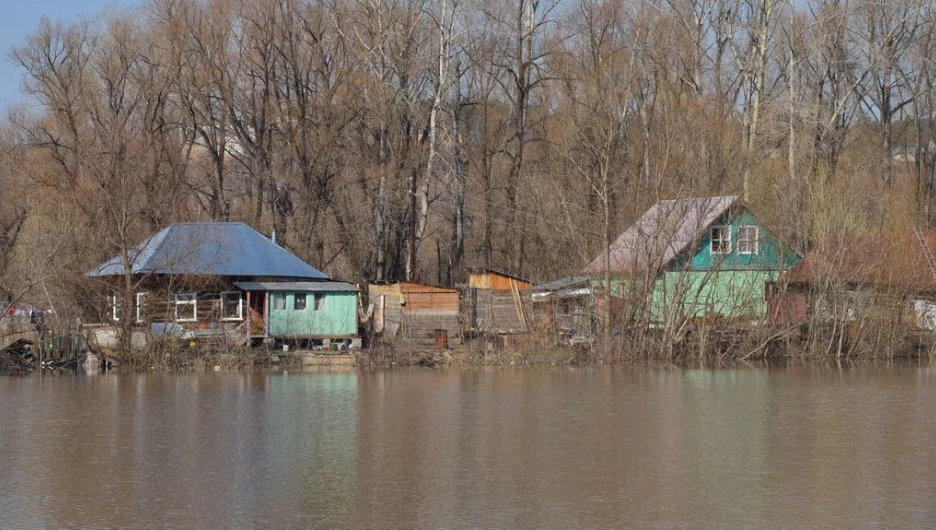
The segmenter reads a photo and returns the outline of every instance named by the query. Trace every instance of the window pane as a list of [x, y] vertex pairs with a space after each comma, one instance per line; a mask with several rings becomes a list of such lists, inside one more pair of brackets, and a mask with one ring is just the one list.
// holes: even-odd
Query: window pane
[[738, 240], [738, 252], [742, 254], [753, 254], [758, 252], [758, 246], [757, 242], [758, 234], [757, 227], [753, 226], [745, 226], [739, 227]]
[[314, 296], [314, 311], [324, 311], [326, 307], [326, 298], [325, 294], [321, 293], [315, 293]]
[[286, 295], [283, 293], [273, 293], [273, 310], [277, 310], [277, 311], [286, 309]]
[[192, 321], [196, 320], [197, 313], [196, 302], [196, 298], [194, 293], [176, 294], [175, 313], [176, 320], [185, 321]]
[[146, 293], [136, 293], [136, 320], [140, 321], [144, 320], [145, 316], [145, 305]]
[[294, 310], [301, 311], [306, 309], [307, 301], [307, 295], [304, 293], [296, 293], [294, 296]]
[[731, 226], [716, 226], [711, 229], [710, 238], [710, 251], [713, 253], [731, 253]]
[[241, 294], [238, 292], [227, 292], [222, 294], [222, 318], [228, 320], [238, 320], [242, 319], [241, 304]]

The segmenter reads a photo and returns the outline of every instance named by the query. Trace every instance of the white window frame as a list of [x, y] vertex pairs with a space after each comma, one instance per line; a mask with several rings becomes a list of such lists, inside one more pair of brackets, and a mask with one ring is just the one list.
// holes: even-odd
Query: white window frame
[[[313, 293], [312, 308], [313, 312], [323, 312], [327, 311], [327, 298], [326, 293], [322, 292]], [[321, 300], [321, 304], [319, 304], [318, 300]]]
[[115, 293], [111, 295], [112, 309], [112, 320], [116, 322], [120, 322], [120, 318], [118, 312], [120, 308], [119, 303], [120, 298], [118, 294]]
[[139, 292], [135, 294], [135, 318], [136, 322], [140, 323], [144, 321], [145, 315], [144, 307], [146, 297], [148, 293], [144, 292]]
[[[180, 293], [175, 295], [174, 317], [176, 322], [196, 322], [198, 318], [197, 305], [197, 293]], [[192, 306], [193, 316], [192, 318], [180, 318], [179, 313], [179, 307], [190, 305]], [[181, 297], [185, 297], [185, 299], [180, 299]]]
[[[227, 291], [221, 293], [221, 321], [243, 321], [243, 297], [239, 291]], [[226, 298], [232, 295], [238, 297], [238, 307], [236, 316], [230, 316], [226, 314], [227, 303]]]
[[[759, 227], [755, 225], [743, 225], [738, 228], [739, 237], [738, 235], [738, 254], [745, 255], [755, 255], [759, 254]], [[746, 230], [753, 230], [753, 250], [744, 251], [742, 248], [742, 232]]]
[[[272, 292], [271, 297], [270, 305], [272, 311], [286, 311], [288, 307], [288, 298], [285, 292]], [[276, 302], [278, 297], [282, 297], [283, 302], [283, 306], [281, 308], [277, 308]]]
[[[732, 253], [732, 229], [731, 225], [716, 225], [711, 228], [710, 233], [710, 253], [713, 254], [726, 255]], [[727, 238], [721, 240], [722, 244], [726, 247], [724, 250], [717, 250], [714, 248], [715, 238], [715, 233], [717, 230], [727, 234]]]

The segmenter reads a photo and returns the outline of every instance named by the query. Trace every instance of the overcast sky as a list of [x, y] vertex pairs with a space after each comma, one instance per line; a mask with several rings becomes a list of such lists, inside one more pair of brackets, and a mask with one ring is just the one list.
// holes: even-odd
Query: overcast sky
[[23, 100], [20, 91], [21, 72], [8, 58], [10, 50], [25, 43], [27, 36], [36, 30], [42, 16], [65, 22], [75, 21], [82, 17], [92, 17], [103, 10], [139, 5], [140, 0], [0, 0], [2, 7], [0, 11], [0, 114], [4, 114], [4, 109]]

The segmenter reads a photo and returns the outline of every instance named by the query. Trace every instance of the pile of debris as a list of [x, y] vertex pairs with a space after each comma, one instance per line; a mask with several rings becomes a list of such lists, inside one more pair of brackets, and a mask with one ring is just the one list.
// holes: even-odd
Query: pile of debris
[[36, 369], [38, 364], [37, 359], [33, 352], [34, 341], [26, 339], [20, 339], [0, 350], [0, 372], [15, 373], [32, 371]]
[[[32, 340], [21, 338], [0, 350], [0, 373], [13, 374], [19, 374], [37, 371], [40, 367], [40, 360], [37, 354], [40, 347]], [[53, 358], [49, 358], [45, 356], [41, 359], [41, 370], [76, 369], [79, 365], [90, 371], [99, 367], [98, 358], [85, 349], [80, 356], [76, 355], [60, 356]], [[48, 345], [51, 349], [55, 346], [54, 342]]]

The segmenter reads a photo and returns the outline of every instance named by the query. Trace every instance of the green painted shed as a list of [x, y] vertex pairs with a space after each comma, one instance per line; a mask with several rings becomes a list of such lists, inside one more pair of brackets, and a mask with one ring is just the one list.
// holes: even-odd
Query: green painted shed
[[265, 315], [263, 336], [276, 339], [355, 339], [358, 335], [357, 288], [350, 283], [335, 281], [314, 281], [310, 282], [238, 282], [234, 286], [262, 300], [266, 311], [260, 314]]
[[612, 281], [612, 294], [622, 294], [636, 286], [651, 285], [650, 289], [639, 289], [649, 302], [651, 321], [662, 322], [673, 316], [688, 318], [715, 316], [728, 319], [767, 319], [767, 285], [778, 280], [780, 274], [800, 261], [801, 255], [782, 240], [753, 213], [737, 196], [661, 200], [652, 207], [614, 242], [609, 249], [595, 258], [584, 270], [595, 278], [604, 278], [606, 269]]

